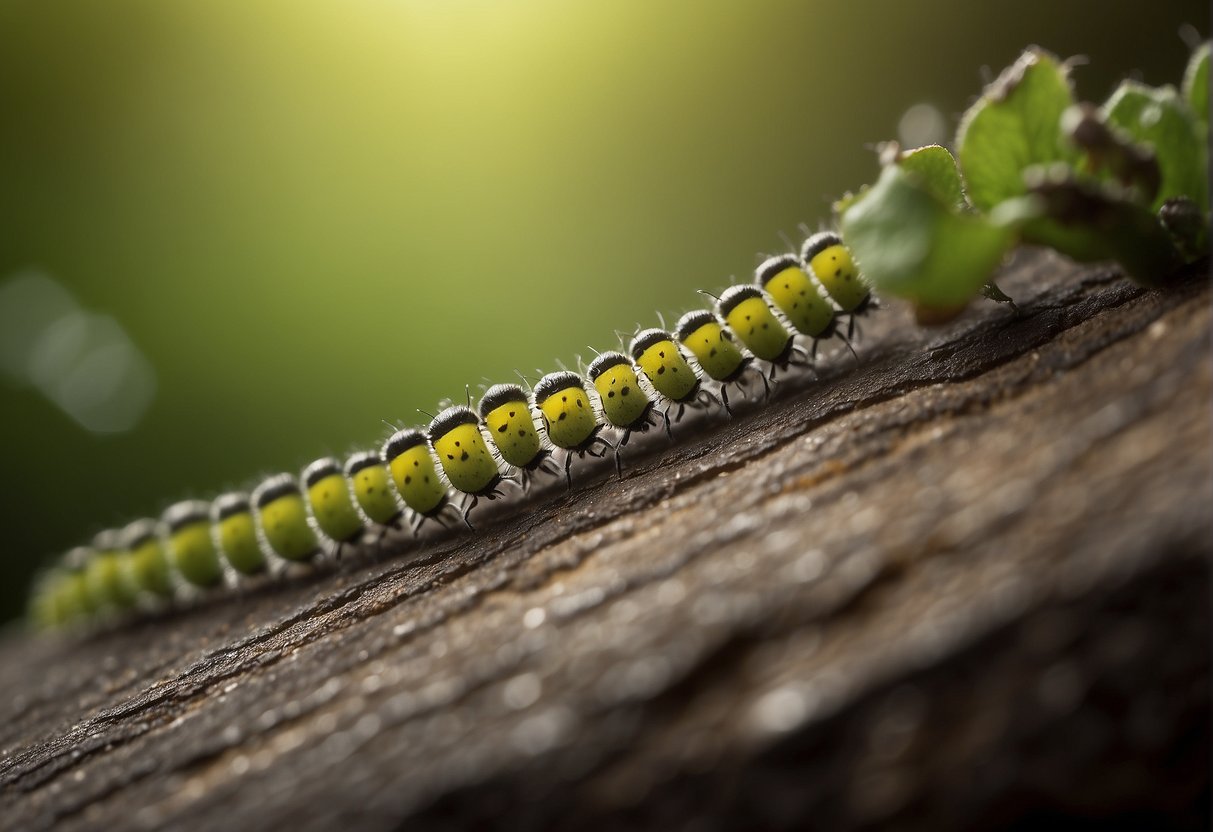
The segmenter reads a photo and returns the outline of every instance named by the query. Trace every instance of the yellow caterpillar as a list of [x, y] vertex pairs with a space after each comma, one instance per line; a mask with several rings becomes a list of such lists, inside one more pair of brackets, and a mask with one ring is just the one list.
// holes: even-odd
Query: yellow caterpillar
[[[544, 375], [529, 394], [518, 384], [493, 384], [477, 405], [448, 407], [424, 429], [398, 429], [378, 451], [360, 451], [344, 462], [328, 456], [309, 464], [298, 477], [283, 473], [264, 478], [250, 493], [231, 492], [210, 502], [191, 500], [171, 505], [158, 520], [138, 520], [119, 530], [100, 532], [88, 546], [74, 548], [37, 579], [31, 591], [30, 612], [35, 625], [49, 630], [155, 608], [212, 587], [227, 585], [392, 535], [419, 535], [428, 520], [448, 528], [474, 529], [471, 514], [481, 500], [502, 497], [508, 488], [526, 496], [540, 477], [573, 485], [573, 460], [612, 454], [619, 471], [623, 448], [634, 433], [660, 425], [669, 437], [687, 408], [717, 409], [731, 416], [728, 389], [761, 380], [763, 400], [770, 396], [778, 372], [815, 357], [818, 340], [839, 337], [849, 348], [855, 317], [873, 306], [871, 294], [837, 233], [823, 232], [808, 237], [799, 253], [770, 257], [756, 269], [754, 284], [729, 287], [711, 309], [686, 313], [672, 331], [648, 328], [632, 338], [627, 352], [602, 352], [583, 375], [565, 370]], [[811, 343], [810, 351], [797, 342], [798, 337]]]

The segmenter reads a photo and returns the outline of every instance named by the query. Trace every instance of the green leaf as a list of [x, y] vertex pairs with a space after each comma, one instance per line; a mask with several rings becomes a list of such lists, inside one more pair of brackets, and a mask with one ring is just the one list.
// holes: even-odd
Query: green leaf
[[1155, 286], [1164, 284], [1182, 265], [1184, 260], [1167, 230], [1150, 209], [1127, 196], [1125, 191], [1105, 184], [1078, 179], [1064, 166], [1055, 166], [1048, 170], [1037, 168], [1029, 171], [1030, 199], [1037, 204], [1037, 216], [1023, 219], [1022, 234], [1024, 241], [1049, 246], [1076, 260], [1083, 261], [1116, 260], [1133, 279], [1144, 285]]
[[1209, 85], [1210, 43], [1206, 41], [1194, 51], [1184, 75], [1182, 87], [1183, 96], [1202, 131], [1203, 136], [1208, 137], [1209, 123], [1210, 92]]
[[1185, 195], [1198, 205], [1207, 206], [1207, 151], [1195, 118], [1177, 91], [1170, 85], [1154, 88], [1131, 81], [1124, 81], [1101, 110], [1107, 123], [1124, 131], [1135, 141], [1153, 148], [1161, 174], [1161, 185], [1151, 206], [1156, 210], [1169, 198]]
[[1209, 253], [1209, 230], [1203, 209], [1185, 197], [1177, 197], [1164, 204], [1158, 211], [1159, 220], [1187, 261], [1192, 262]]
[[1161, 172], [1153, 149], [1139, 146], [1127, 133], [1106, 123], [1102, 114], [1094, 105], [1083, 103], [1068, 108], [1062, 116], [1061, 128], [1065, 136], [1085, 153], [1078, 166], [1078, 170], [1104, 181], [1115, 182], [1124, 187], [1134, 189], [1140, 202], [1153, 203], [1161, 184]]
[[1014, 225], [999, 225], [981, 216], [959, 212], [943, 202], [898, 165], [885, 166], [877, 183], [846, 209], [841, 218], [841, 231], [866, 278], [879, 290], [931, 307], [953, 307], [966, 303], [980, 291], [1015, 239]]
[[858, 192], [847, 192], [832, 204], [832, 212], [836, 218], [841, 216], [854, 202], [864, 196], [864, 195], [870, 187], [869, 185], [862, 185]]
[[899, 152], [894, 160], [895, 164], [916, 177], [920, 185], [926, 188], [944, 205], [960, 210], [969, 207], [965, 197], [962, 177], [955, 159], [947, 149], [937, 144]]
[[1059, 123], [1062, 113], [1074, 102], [1067, 67], [1054, 56], [1037, 48], [1029, 48], [988, 87], [982, 97], [963, 116], [957, 136], [958, 155], [968, 190], [968, 198], [979, 210], [988, 211], [1001, 201], [1026, 193], [1022, 172], [1031, 165], [1074, 160], [1078, 153], [1060, 136]]

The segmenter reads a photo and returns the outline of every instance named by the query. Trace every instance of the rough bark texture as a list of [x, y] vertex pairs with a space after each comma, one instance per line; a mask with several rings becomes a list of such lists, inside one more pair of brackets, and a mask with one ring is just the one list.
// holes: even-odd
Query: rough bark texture
[[861, 828], [893, 820], [907, 828], [1007, 827], [1048, 820], [1197, 829], [1209, 826], [1211, 407], [1210, 307], [1203, 273], [1166, 292], [1144, 292], [1112, 273], [1022, 251], [999, 284], [1019, 301], [1021, 313], [983, 303], [945, 330], [915, 329], [902, 309], [881, 310], [867, 322], [857, 367], [849, 357], [828, 362], [820, 380], [725, 424], [702, 426], [627, 462], [623, 476], [585, 484], [478, 531], [375, 562], [349, 557], [338, 566], [83, 638], [49, 641], [11, 633], [0, 645], [0, 825], [9, 828], [415, 828], [497, 824], [526, 828], [613, 826]]

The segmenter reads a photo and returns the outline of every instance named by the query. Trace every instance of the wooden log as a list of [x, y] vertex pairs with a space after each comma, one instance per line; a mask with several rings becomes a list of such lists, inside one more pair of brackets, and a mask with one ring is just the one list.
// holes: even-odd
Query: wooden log
[[506, 514], [498, 523], [400, 557], [348, 558], [336, 567], [91, 635], [55, 640], [10, 633], [0, 643], [0, 826], [7, 828], [283, 828], [640, 827], [857, 829], [890, 822], [906, 828], [996, 828], [1043, 821], [1195, 829], [1209, 826], [1210, 560], [1213, 477], [1209, 287], [1199, 273], [1166, 292], [1144, 292], [1114, 273], [1023, 250], [999, 280], [1021, 309], [982, 303], [946, 329], [917, 329], [902, 308], [881, 309], [866, 321], [859, 362], [834, 355], [814, 382], [724, 424], [685, 425], [675, 443], [625, 457], [625, 472]]

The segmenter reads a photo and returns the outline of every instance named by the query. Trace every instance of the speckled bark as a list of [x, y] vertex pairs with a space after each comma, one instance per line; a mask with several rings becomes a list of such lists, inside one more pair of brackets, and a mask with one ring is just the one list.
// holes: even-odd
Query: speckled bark
[[629, 462], [623, 478], [594, 483], [509, 515], [476, 535], [375, 562], [349, 558], [339, 567], [82, 639], [38, 642], [13, 633], [0, 644], [0, 819], [4, 828], [427, 828], [495, 822], [521, 828], [630, 827], [861, 828], [893, 819], [906, 828], [999, 827], [1060, 818], [1198, 829], [1208, 826], [1211, 506], [1212, 502], [1210, 298], [1202, 275], [1166, 293], [1140, 291], [1114, 274], [1023, 251], [999, 284], [1020, 302], [1022, 315], [985, 303], [945, 330], [914, 329], [900, 310], [883, 310], [866, 323], [859, 364], [828, 362], [821, 381], [720, 426], [704, 426]]

